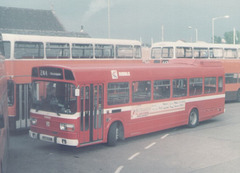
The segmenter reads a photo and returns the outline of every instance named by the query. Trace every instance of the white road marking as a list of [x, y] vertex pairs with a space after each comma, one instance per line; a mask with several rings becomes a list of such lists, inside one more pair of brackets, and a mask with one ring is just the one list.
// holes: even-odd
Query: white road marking
[[121, 171], [124, 167], [125, 166], [119, 166], [114, 173], [120, 173]]
[[154, 142], [149, 145], [145, 147], [145, 149], [149, 149], [150, 148], [157, 143], [155, 142]]
[[166, 137], [170, 134], [167, 134], [163, 136], [162, 135], [161, 139], [167, 138]]
[[131, 160], [140, 154], [140, 152], [138, 152], [132, 155], [132, 156], [127, 159], [130, 160]]

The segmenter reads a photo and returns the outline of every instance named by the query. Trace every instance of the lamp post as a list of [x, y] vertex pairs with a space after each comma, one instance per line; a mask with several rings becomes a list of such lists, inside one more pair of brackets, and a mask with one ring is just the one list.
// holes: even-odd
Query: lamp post
[[112, 37], [111, 36], [111, 35], [110, 32], [111, 34], [110, 29], [110, 0], [108, 0], [108, 38]]
[[[195, 28], [195, 42], [198, 42], [198, 30], [199, 29]], [[193, 42], [192, 33], [191, 31], [191, 34], [190, 41]], [[188, 29], [193, 29], [192, 26], [188, 26]]]
[[214, 43], [214, 24], [215, 20], [220, 19], [227, 18], [231, 17], [228, 15], [224, 15], [226, 16], [221, 16], [212, 18], [212, 43]]

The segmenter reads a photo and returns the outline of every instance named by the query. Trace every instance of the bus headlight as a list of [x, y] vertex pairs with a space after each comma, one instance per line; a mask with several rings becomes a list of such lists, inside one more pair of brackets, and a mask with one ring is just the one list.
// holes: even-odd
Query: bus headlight
[[74, 131], [75, 127], [74, 124], [72, 124], [60, 123], [60, 130], [67, 131]]
[[31, 125], [36, 125], [37, 123], [37, 119], [36, 118], [32, 118], [30, 119]]

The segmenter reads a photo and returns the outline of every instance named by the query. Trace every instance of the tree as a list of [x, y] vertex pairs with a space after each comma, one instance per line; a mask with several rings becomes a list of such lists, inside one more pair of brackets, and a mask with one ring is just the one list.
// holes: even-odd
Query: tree
[[220, 36], [214, 36], [214, 43], [222, 43], [222, 40]]
[[[224, 35], [224, 39], [225, 39], [227, 44], [233, 44], [233, 31], [229, 31], [231, 32], [225, 32]], [[238, 44], [240, 43], [240, 32], [238, 31], [236, 31], [235, 39], [235, 43]]]

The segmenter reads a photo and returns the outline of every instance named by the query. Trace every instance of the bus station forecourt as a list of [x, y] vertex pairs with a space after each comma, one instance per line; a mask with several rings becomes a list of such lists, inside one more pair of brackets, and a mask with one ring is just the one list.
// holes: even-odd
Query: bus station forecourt
[[[11, 131], [16, 131], [30, 128], [29, 134], [32, 138], [54, 143], [79, 147], [100, 143], [106, 143], [110, 145], [116, 145], [117, 141], [127, 138], [183, 125], [194, 127], [200, 122], [218, 115], [224, 112], [224, 102], [232, 100], [240, 101], [240, 65], [239, 60], [240, 50], [237, 46], [229, 45], [205, 44], [190, 44], [174, 45], [178, 42], [165, 46], [160, 43], [153, 44], [151, 51], [151, 59], [142, 61], [141, 42], [128, 40], [100, 39], [63, 38], [44, 36], [32, 36], [8, 34], [2, 34], [5, 56], [5, 67], [8, 80], [8, 101], [9, 127]], [[48, 97], [53, 91], [55, 98], [47, 101]], [[2, 161], [1, 170], [6, 169]]]

